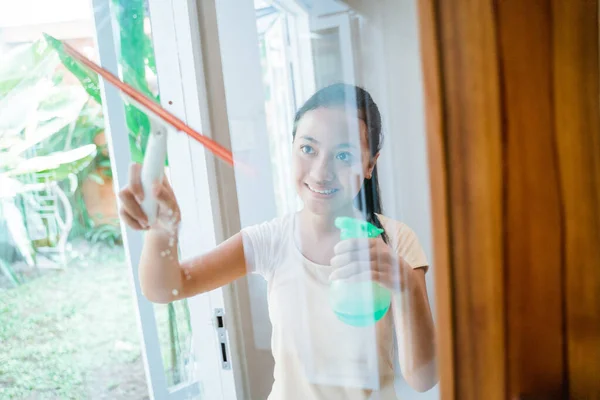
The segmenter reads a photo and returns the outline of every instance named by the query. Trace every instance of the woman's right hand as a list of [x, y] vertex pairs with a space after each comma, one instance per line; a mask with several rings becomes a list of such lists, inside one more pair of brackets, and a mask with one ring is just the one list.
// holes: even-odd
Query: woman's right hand
[[[164, 230], [170, 234], [174, 234], [180, 222], [180, 210], [174, 193], [166, 177], [163, 178], [162, 182], [156, 182], [153, 187], [153, 193], [144, 193], [141, 181], [141, 174], [142, 164], [132, 163], [130, 167], [130, 179], [128, 185], [123, 188], [119, 193], [119, 197], [121, 201], [120, 216], [127, 225], [136, 230], [146, 230], [151, 229]], [[153, 226], [148, 226], [148, 219], [141, 206], [142, 201], [146, 195], [155, 195], [158, 205], [158, 211], [156, 221]]]

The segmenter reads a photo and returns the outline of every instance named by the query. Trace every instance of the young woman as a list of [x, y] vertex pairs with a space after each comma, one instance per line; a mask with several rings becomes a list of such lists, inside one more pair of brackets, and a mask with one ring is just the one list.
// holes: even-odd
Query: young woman
[[[173, 192], [166, 180], [153, 188], [159, 204], [157, 223], [149, 228], [140, 204], [144, 196], [140, 182], [140, 165], [132, 165], [130, 184], [120, 192], [122, 218], [132, 228], [148, 230], [140, 262], [139, 272], [143, 292], [150, 301], [164, 303], [206, 292], [227, 284], [251, 272], [261, 274], [268, 282], [269, 315], [273, 326], [272, 349], [275, 362], [274, 383], [269, 400], [312, 399], [395, 399], [393, 364], [398, 361], [405, 380], [418, 391], [426, 391], [436, 384], [434, 329], [425, 283], [426, 258], [414, 232], [405, 224], [383, 217], [378, 185], [376, 164], [383, 139], [380, 111], [368, 92], [356, 86], [337, 84], [322, 89], [312, 96], [296, 114], [293, 131], [293, 165], [295, 186], [304, 206], [299, 212], [245, 229], [206, 254], [181, 262], [171, 255], [169, 249], [176, 248], [176, 227], [179, 222], [179, 209]], [[391, 309], [374, 326], [359, 328], [345, 324], [337, 318], [327, 302], [331, 281], [340, 279], [350, 282], [372, 279], [392, 292]], [[338, 216], [349, 216], [368, 221], [385, 231], [379, 238], [340, 240], [340, 231], [333, 223]], [[394, 333], [398, 350], [394, 352]]]

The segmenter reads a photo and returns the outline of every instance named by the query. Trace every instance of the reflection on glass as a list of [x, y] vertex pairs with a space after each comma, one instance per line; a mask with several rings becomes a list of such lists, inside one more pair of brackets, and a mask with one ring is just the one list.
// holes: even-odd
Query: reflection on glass
[[313, 32], [312, 46], [313, 50], [314, 67], [316, 72], [316, 82], [317, 88], [322, 88], [331, 84], [344, 81], [343, 75], [340, 75], [343, 70], [341, 50], [340, 47], [339, 30], [336, 26], [331, 28], [320, 30]]
[[269, 141], [272, 163], [281, 167], [273, 171], [273, 181], [276, 192], [275, 198], [279, 216], [298, 209], [297, 197], [293, 188], [289, 183], [291, 174], [289, 160], [291, 144], [291, 137], [287, 133], [293, 122], [294, 111], [296, 107], [295, 93], [294, 68], [291, 52], [289, 48], [289, 35], [293, 33], [288, 24], [288, 20], [292, 17], [283, 9], [279, 8], [264, 1], [255, 1], [261, 65], [265, 95], [265, 109], [267, 129], [269, 133]]

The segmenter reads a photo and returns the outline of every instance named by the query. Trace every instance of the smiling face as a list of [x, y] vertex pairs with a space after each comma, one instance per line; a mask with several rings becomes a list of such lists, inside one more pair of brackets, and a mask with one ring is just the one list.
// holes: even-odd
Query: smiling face
[[339, 213], [350, 208], [362, 185], [363, 177], [370, 178], [377, 156], [372, 157], [369, 150], [367, 126], [356, 114], [342, 108], [318, 108], [305, 113], [298, 122], [293, 147], [294, 173], [297, 191], [307, 209], [316, 214], [327, 215]]

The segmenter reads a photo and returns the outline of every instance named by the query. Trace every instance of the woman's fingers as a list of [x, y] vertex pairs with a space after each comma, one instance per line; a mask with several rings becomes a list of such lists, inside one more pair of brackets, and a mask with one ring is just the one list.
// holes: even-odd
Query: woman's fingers
[[172, 216], [178, 210], [178, 206], [174, 195], [170, 189], [163, 183], [156, 183], [153, 188], [156, 199], [160, 207], [162, 207], [166, 210], [172, 210], [169, 212]]
[[175, 196], [175, 194], [173, 189], [166, 175], [164, 175], [163, 178], [163, 184], [166, 188], [171, 194], [174, 198]]
[[340, 277], [334, 275], [335, 271], [330, 277], [330, 281], [334, 281], [334, 280], [346, 283], [355, 283], [369, 281], [377, 281], [382, 278], [384, 274], [380, 272], [375, 271], [371, 271], [367, 270], [369, 271], [364, 271], [357, 273], [348, 274], [344, 273], [339, 275], [344, 275]]
[[130, 215], [125, 209], [121, 208], [120, 212], [119, 213], [121, 218], [127, 225], [136, 230], [143, 230], [147, 229], [146, 227], [142, 225], [139, 221]]
[[340, 241], [334, 248], [334, 251], [337, 255], [348, 252], [363, 251], [370, 251], [372, 248], [377, 247], [379, 241], [383, 240], [379, 238], [357, 238], [355, 239], [349, 239]]
[[148, 219], [130, 188], [126, 188], [119, 193], [119, 197], [121, 201], [121, 210], [126, 212], [126, 214], [137, 221], [141, 227], [145, 227], [148, 223]]
[[368, 262], [370, 261], [379, 264], [390, 261], [390, 257], [389, 252], [382, 252], [375, 248], [368, 249], [358, 250], [342, 253], [337, 255], [332, 258], [330, 262], [332, 267], [342, 267], [356, 261], [364, 261]]
[[364, 274], [369, 274], [372, 272], [370, 262], [355, 261], [338, 268], [333, 271], [330, 275], [329, 279], [332, 280], [343, 279], [347, 279], [358, 276]]
[[345, 265], [345, 266], [336, 268], [330, 275], [329, 280], [346, 279], [363, 274], [384, 274], [387, 276], [399, 278], [399, 271], [388, 267], [381, 264], [375, 264], [372, 262], [356, 261]]
[[339, 272], [343, 269], [340, 269], [333, 272], [330, 277], [330, 281], [336, 281], [346, 283], [357, 283], [370, 281], [374, 281], [391, 290], [401, 290], [403, 280], [399, 279], [396, 277], [391, 276], [390, 272], [378, 271], [364, 271], [357, 273], [353, 273], [349, 271]]

